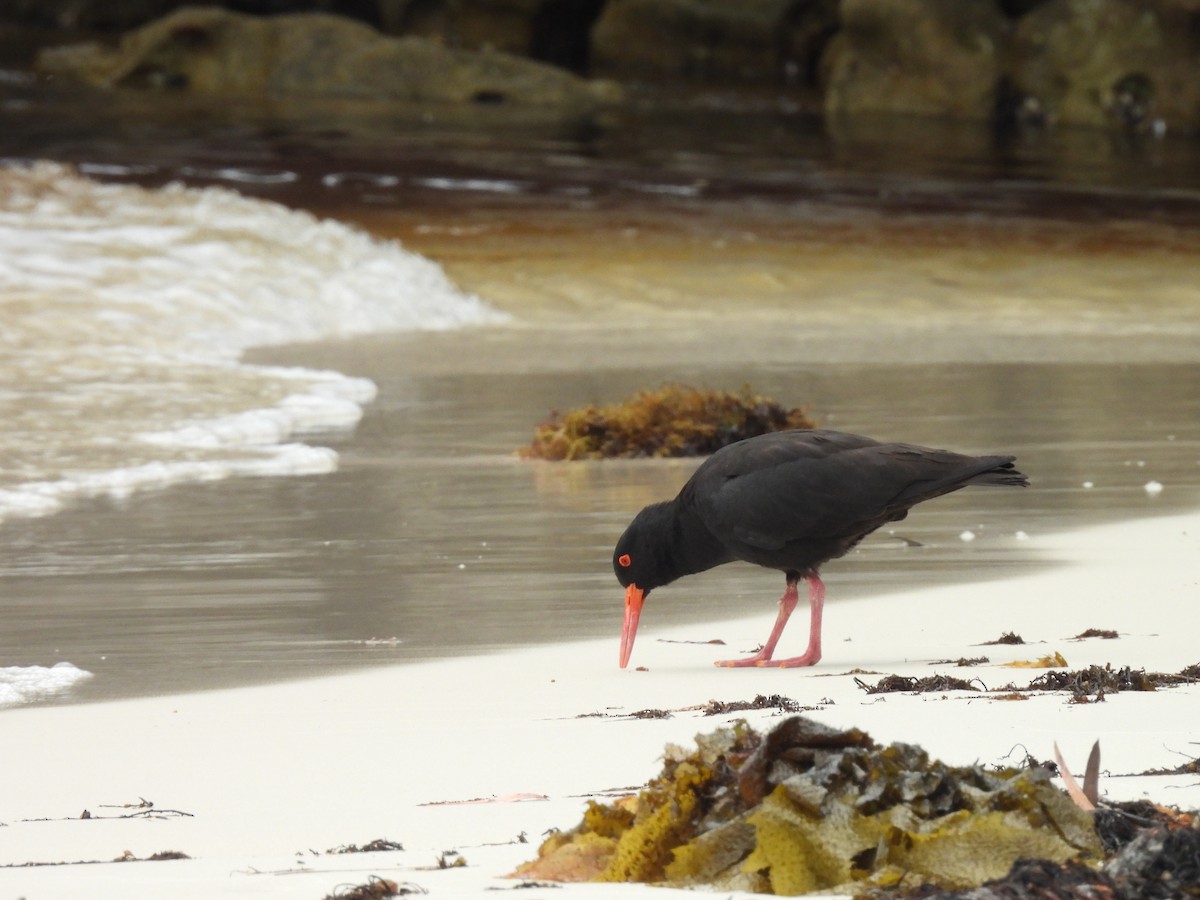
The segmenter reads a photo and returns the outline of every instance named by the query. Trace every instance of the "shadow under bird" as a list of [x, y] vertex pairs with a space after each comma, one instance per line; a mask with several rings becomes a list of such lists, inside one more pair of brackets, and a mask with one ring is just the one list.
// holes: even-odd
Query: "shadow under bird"
[[[738, 559], [784, 572], [787, 581], [775, 623], [764, 646], [752, 657], [715, 663], [724, 666], [811, 666], [821, 659], [821, 627], [825, 588], [817, 572], [822, 564], [845, 555], [869, 534], [889, 522], [903, 520], [914, 505], [968, 486], [1028, 486], [1028, 478], [1014, 468], [1014, 456], [973, 456], [908, 444], [879, 442], [867, 437], [818, 428], [771, 433], [734, 443], [715, 452], [693, 474], [675, 499], [647, 506], [633, 520], [616, 545], [612, 561], [618, 581], [627, 589], [619, 665], [624, 668], [629, 661], [644, 602], [650, 591], [682, 578]], [[798, 601], [798, 583], [808, 582], [811, 622], [808, 647], [802, 656], [777, 660], [772, 658], [777, 643]]]

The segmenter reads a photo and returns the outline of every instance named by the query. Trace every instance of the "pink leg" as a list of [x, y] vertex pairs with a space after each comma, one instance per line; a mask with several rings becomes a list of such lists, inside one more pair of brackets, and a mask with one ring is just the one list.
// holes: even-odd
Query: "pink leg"
[[810, 618], [810, 632], [808, 648], [802, 656], [773, 661], [772, 655], [785, 626], [798, 602], [797, 583], [789, 581], [787, 589], [779, 602], [780, 609], [775, 623], [766, 643], [758, 653], [751, 657], [738, 660], [717, 661], [715, 665], [729, 667], [798, 667], [815, 665], [821, 658], [821, 628], [825, 589], [817, 573], [806, 576], [809, 588]]

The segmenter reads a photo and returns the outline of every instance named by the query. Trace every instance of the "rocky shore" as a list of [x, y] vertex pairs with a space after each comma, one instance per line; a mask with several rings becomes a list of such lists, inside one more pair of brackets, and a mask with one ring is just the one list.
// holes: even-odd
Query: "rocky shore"
[[926, 116], [989, 123], [1000, 130], [1082, 126], [1150, 136], [1200, 131], [1200, 2], [1191, 0], [758, 0], [362, 0], [357, 2], [245, 0], [220, 7], [186, 7], [171, 0], [151, 0], [115, 5], [92, 0], [21, 1], [0, 12], [0, 55], [9, 65], [111, 89], [147, 89], [268, 98], [283, 94], [555, 109], [566, 119], [590, 118], [625, 103], [753, 105], [821, 113], [830, 121], [874, 115]]

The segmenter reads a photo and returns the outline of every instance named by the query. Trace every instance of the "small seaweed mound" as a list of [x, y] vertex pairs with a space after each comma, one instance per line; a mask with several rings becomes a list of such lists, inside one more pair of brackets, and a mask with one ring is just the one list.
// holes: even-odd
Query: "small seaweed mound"
[[742, 723], [699, 738], [694, 753], [668, 747], [663, 772], [639, 795], [606, 806], [592, 803], [576, 829], [551, 836], [540, 848], [538, 859], [521, 867], [520, 876], [571, 881], [636, 881], [793, 895], [832, 889], [847, 891], [925, 884], [958, 889], [1003, 876], [1019, 858], [1098, 860], [1104, 853], [1090, 817], [1050, 783], [1046, 769], [986, 771], [980, 767], [952, 767], [931, 759], [919, 747], [897, 743], [883, 748], [858, 729], [839, 731], [802, 717], [791, 717], [762, 737]]
[[744, 387], [737, 393], [698, 389], [668, 383], [659, 389], [640, 391], [618, 404], [599, 407], [591, 405], [562, 414], [557, 412], [536, 428], [532, 445], [519, 451], [524, 457], [554, 460], [645, 457], [682, 457], [707, 455], [736, 441], [774, 431], [814, 426], [802, 409], [789, 409]]

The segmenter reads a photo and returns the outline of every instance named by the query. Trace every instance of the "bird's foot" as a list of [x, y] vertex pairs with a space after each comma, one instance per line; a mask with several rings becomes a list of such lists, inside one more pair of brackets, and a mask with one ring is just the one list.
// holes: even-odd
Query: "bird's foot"
[[756, 655], [748, 658], [732, 660], [722, 660], [714, 661], [714, 665], [721, 667], [753, 667], [773, 664], [769, 659], [765, 659], [760, 656]]
[[721, 667], [755, 667], [769, 664], [774, 649], [773, 644], [760, 644], [753, 656], [740, 659], [714, 661], [714, 665]]
[[782, 668], [805, 667], [816, 665], [821, 660], [821, 655], [819, 651], [814, 653], [810, 651], [800, 656], [784, 659], [766, 661], [758, 665], [770, 666]]
[[821, 657], [820, 653], [807, 652], [801, 656], [783, 659], [770, 659], [757, 655], [747, 658], [735, 660], [721, 660], [714, 662], [717, 667], [772, 667], [785, 668], [813, 666], [819, 662]]

